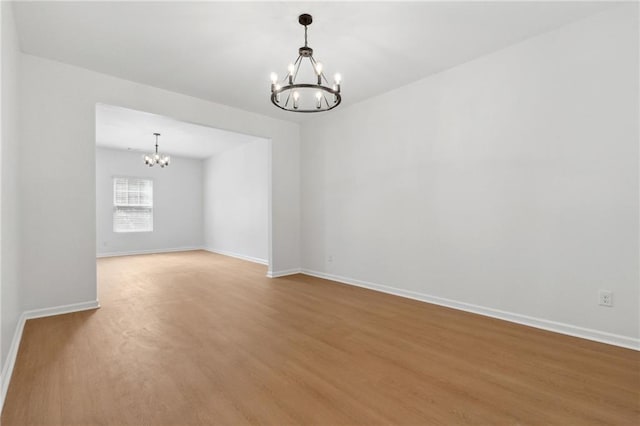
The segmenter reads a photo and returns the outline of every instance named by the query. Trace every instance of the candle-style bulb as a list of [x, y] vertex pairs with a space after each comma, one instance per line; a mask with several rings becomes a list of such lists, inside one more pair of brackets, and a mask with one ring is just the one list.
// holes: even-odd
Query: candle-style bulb
[[294, 109], [298, 109], [299, 105], [298, 106], [299, 96], [299, 92], [295, 91], [294, 90], [293, 97], [293, 105]]
[[278, 78], [277, 74], [272, 72], [270, 76], [272, 84], [276, 84], [278, 80]]
[[316, 108], [319, 109], [321, 108], [322, 102], [322, 94], [319, 90], [315, 95], [316, 99]]
[[280, 84], [276, 84], [275, 87], [276, 94], [275, 97], [276, 102], [280, 103], [280, 95], [279, 90], [281, 89], [281, 85]]
[[289, 85], [292, 85], [293, 83], [294, 74], [295, 70], [295, 65], [293, 64], [289, 64], [288, 69], [288, 81]]

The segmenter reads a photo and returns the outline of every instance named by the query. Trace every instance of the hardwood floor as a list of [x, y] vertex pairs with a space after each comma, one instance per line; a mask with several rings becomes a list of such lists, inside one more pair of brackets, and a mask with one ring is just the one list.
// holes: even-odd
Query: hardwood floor
[[2, 425], [59, 425], [318, 424], [322, 425], [375, 424], [548, 424], [569, 425], [598, 424], [634, 425], [640, 422], [640, 356], [638, 352], [561, 335], [459, 311], [301, 275], [275, 279], [264, 278], [266, 267], [223, 256], [201, 251], [99, 259], [98, 272], [101, 309], [28, 321], [2, 416]]

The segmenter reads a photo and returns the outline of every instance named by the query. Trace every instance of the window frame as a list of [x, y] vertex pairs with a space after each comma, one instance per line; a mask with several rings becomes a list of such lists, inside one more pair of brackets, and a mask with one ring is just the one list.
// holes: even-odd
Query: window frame
[[[148, 233], [154, 231], [154, 181], [152, 178], [135, 176], [125, 176], [120, 175], [116, 176], [112, 176], [112, 229], [114, 233], [122, 234], [139, 233]], [[129, 183], [131, 180], [148, 182], [150, 187], [150, 202], [148, 205], [139, 203], [137, 204], [130, 203], [128, 199], [126, 204], [118, 203], [117, 181], [125, 179], [127, 183], [127, 199], [130, 192], [128, 189]], [[124, 229], [118, 228], [117, 213], [127, 209], [134, 211], [138, 210], [140, 211], [149, 212], [149, 226], [144, 228], [128, 229]], [[140, 197], [141, 191], [138, 192], [138, 197]]]

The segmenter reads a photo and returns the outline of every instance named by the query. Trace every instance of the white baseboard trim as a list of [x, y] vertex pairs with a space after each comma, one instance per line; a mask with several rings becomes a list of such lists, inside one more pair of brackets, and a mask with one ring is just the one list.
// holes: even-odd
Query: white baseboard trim
[[23, 314], [26, 320], [57, 315], [101, 308], [98, 300], [85, 302], [66, 305], [25, 311]]
[[2, 386], [0, 390], [0, 409], [3, 408], [5, 399], [15, 364], [21, 339], [26, 321], [26, 317], [24, 313], [22, 313], [18, 320], [7, 356], [1, 374], [1, 380]]
[[302, 270], [298, 268], [294, 268], [294, 269], [283, 270], [279, 271], [268, 271], [266, 276], [269, 278], [275, 278], [296, 274], [298, 274], [302, 272]]
[[237, 253], [212, 248], [208, 247], [205, 247], [204, 250], [214, 253], [236, 258], [264, 265], [268, 265], [268, 261], [264, 259], [254, 257]]
[[0, 392], [0, 412], [2, 410], [15, 364], [24, 328], [27, 320], [32, 319], [87, 310], [96, 309], [100, 307], [99, 301], [94, 301], [84, 302], [47, 308], [25, 311], [20, 315], [4, 365], [2, 369], [0, 380], [1, 385]]
[[306, 269], [302, 269], [301, 273], [312, 276], [382, 292], [416, 300], [448, 307], [520, 324], [558, 333], [572, 336], [640, 351], [640, 339], [610, 333], [563, 323], [500, 310], [438, 297], [416, 292], [364, 281]]
[[200, 246], [190, 246], [186, 247], [169, 248], [161, 249], [156, 249], [144, 250], [130, 251], [116, 252], [104, 253], [100, 253], [96, 254], [96, 258], [100, 258], [113, 257], [134, 255], [151, 254], [165, 253], [186, 251], [203, 250], [204, 248]]

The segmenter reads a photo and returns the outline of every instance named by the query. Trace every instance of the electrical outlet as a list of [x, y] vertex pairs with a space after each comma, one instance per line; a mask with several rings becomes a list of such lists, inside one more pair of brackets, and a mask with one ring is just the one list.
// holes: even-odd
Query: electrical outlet
[[612, 307], [613, 305], [613, 292], [606, 290], [599, 290], [599, 305], [608, 307]]

